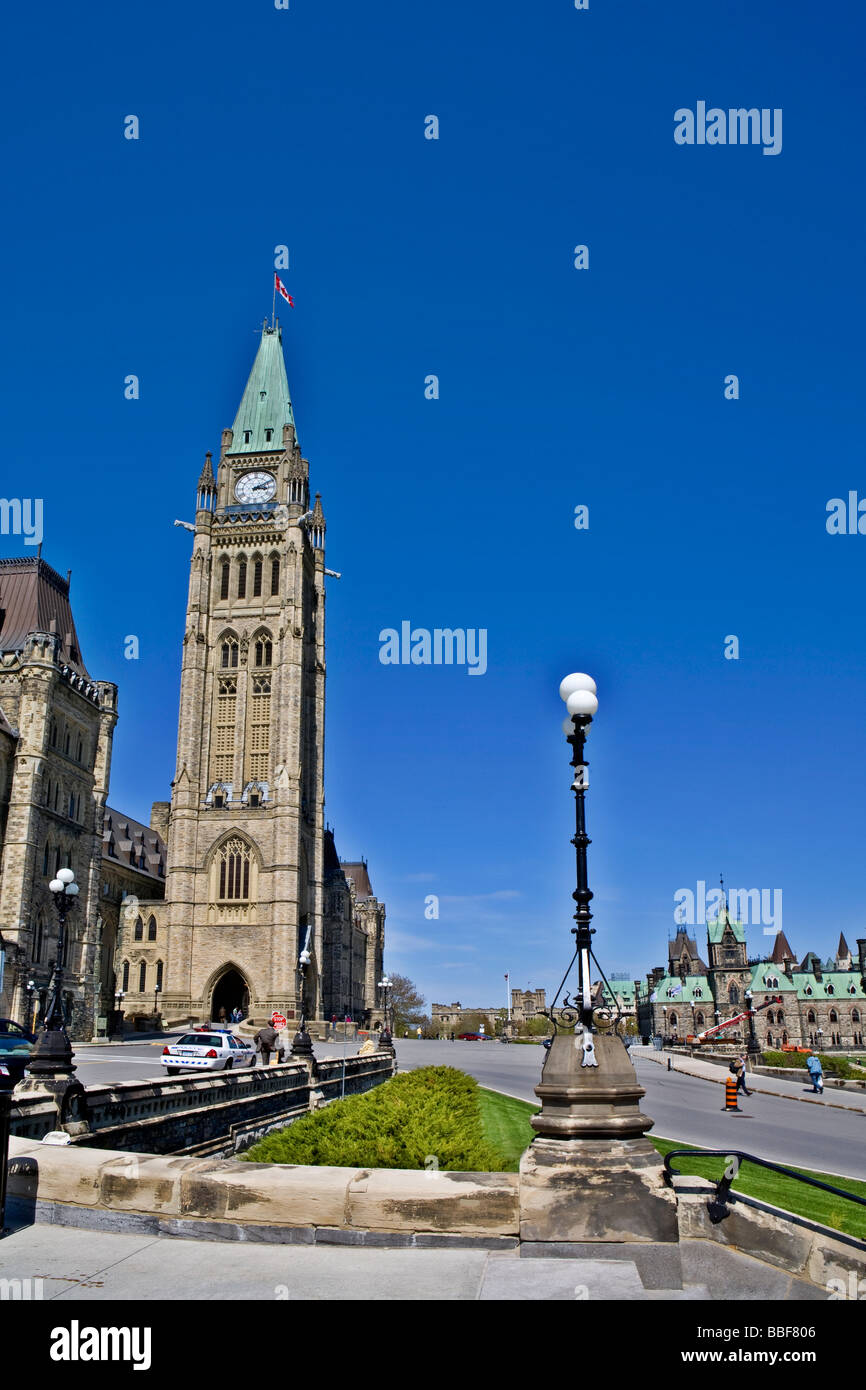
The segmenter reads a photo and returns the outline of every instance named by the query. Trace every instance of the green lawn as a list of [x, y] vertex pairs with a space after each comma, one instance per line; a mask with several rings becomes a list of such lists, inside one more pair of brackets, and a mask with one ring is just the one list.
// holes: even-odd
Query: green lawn
[[[854, 1236], [866, 1239], [866, 1208], [748, 1163], [744, 1163], [734, 1183], [734, 1190]], [[538, 1112], [538, 1106], [491, 1091], [481, 1089], [479, 1095], [484, 1136], [502, 1157], [501, 1171], [517, 1171], [521, 1154], [536, 1135], [529, 1123], [529, 1117]], [[676, 1167], [686, 1174], [720, 1179], [725, 1165], [723, 1159], [695, 1157], [676, 1161]], [[795, 1170], [866, 1198], [866, 1183], [802, 1169]], [[696, 1146], [650, 1136], [650, 1140], [661, 1157], [676, 1148], [692, 1148]]]

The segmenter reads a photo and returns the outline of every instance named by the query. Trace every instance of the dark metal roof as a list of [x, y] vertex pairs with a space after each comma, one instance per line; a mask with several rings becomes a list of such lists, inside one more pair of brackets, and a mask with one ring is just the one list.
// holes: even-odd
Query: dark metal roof
[[157, 831], [110, 807], [106, 807], [103, 825], [103, 852], [108, 863], [113, 860], [118, 863], [161, 878], [165, 876], [166, 845]]
[[374, 896], [369, 876], [366, 862], [362, 861], [358, 862], [343, 861], [341, 866], [345, 875], [353, 884], [358, 898], [369, 898]]
[[22, 651], [28, 634], [37, 631], [57, 634], [60, 639], [60, 659], [79, 674], [90, 680], [81, 654], [69, 599], [69, 583], [40, 558], [0, 558], [0, 652]]

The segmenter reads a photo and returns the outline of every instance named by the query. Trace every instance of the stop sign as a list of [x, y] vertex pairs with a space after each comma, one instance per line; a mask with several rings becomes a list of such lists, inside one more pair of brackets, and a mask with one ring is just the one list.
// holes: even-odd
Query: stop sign
[[271, 1020], [272, 1026], [279, 1031], [283, 1029], [287, 1026], [287, 1019], [285, 1015], [275, 1012], [273, 1012]]

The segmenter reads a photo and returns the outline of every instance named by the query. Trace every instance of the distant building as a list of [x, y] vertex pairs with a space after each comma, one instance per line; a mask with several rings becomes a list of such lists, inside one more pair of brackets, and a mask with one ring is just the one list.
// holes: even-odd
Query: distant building
[[[823, 963], [815, 952], [808, 952], [799, 965], [783, 932], [777, 932], [770, 955], [758, 961], [748, 959], [744, 927], [724, 910], [718, 918], [707, 923], [708, 966], [698, 956], [696, 942], [681, 931], [669, 946], [668, 970], [657, 967], [638, 988], [637, 1014], [641, 1033], [683, 1040], [733, 1018], [744, 1010], [746, 991], [751, 990], [754, 1007], [766, 1003], [775, 995], [782, 1000], [754, 1014], [754, 1027], [761, 1047], [778, 1048], [785, 1044], [821, 1047], [863, 1047], [866, 998], [862, 978], [866, 972], [866, 940], [858, 941], [858, 955], [855, 959], [842, 933], [835, 957]], [[746, 1020], [721, 1034], [720, 1041], [744, 1041], [749, 1034]]]

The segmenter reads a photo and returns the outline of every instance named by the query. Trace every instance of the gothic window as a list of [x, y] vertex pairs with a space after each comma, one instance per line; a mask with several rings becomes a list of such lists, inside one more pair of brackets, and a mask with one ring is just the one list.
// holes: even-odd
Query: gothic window
[[50, 846], [48, 841], [46, 841], [43, 860], [43, 875], [47, 876], [49, 871]]
[[222, 846], [219, 856], [218, 896], [221, 901], [249, 900], [250, 870], [251, 854], [249, 845], [239, 837], [233, 837]]
[[52, 721], [51, 728], [51, 746], [56, 748], [57, 744], [57, 726], [55, 721]]
[[810, 1024], [816, 1024], [816, 1015], [814, 1009], [809, 1009], [807, 1013], [807, 1022]]
[[65, 735], [64, 748], [64, 753], [68, 756], [70, 749], [70, 733], [68, 728]]
[[[220, 677], [218, 683], [213, 744], [212, 777], [215, 782], [224, 782], [231, 781], [233, 772], [237, 692], [237, 680], [229, 677]], [[233, 649], [236, 656], [237, 650], [237, 643], [233, 643]]]
[[161, 991], [163, 984], [163, 963], [161, 960], [156, 963], [156, 987]]
[[238, 658], [239, 648], [237, 640], [231, 637], [224, 640], [221, 645], [221, 651], [220, 655], [221, 669], [233, 669], [238, 667]]
[[278, 557], [272, 557], [271, 562], [270, 590], [271, 596], [278, 595], [279, 591], [280, 571], [280, 561]]
[[262, 590], [263, 562], [261, 558], [255, 558], [253, 562], [253, 597], [257, 597], [261, 596]]
[[122, 969], [122, 989], [124, 993], [129, 991], [129, 981], [130, 965], [129, 961], [124, 961]]
[[267, 668], [272, 665], [273, 645], [271, 641], [261, 637], [256, 640], [254, 653], [255, 657], [255, 668]]
[[677, 1025], [677, 1013], [671, 1013], [669, 1021], [671, 1029], [676, 1029]]
[[37, 964], [41, 963], [44, 933], [44, 924], [42, 918], [38, 917], [36, 925], [33, 952], [33, 963]]
[[245, 559], [240, 559], [238, 563], [237, 597], [241, 599], [246, 597], [247, 569], [247, 564]]
[[244, 430], [244, 443], [249, 445], [251, 438], [251, 430]]
[[68, 819], [74, 819], [75, 811], [75, 794], [70, 792], [68, 810]]
[[829, 1021], [832, 1023], [838, 1023], [838, 1014], [834, 1009], [829, 1011]]
[[220, 599], [225, 600], [229, 599], [230, 573], [230, 564], [228, 560], [223, 560], [221, 566], [220, 591]]
[[157, 938], [157, 925], [154, 917], [150, 916], [148, 923], [147, 937], [148, 941], [155, 941]]
[[781, 1025], [785, 1022], [783, 1010], [777, 1010], [777, 1023]]
[[77, 761], [81, 762], [83, 755], [83, 744], [81, 738], [79, 738], [77, 748]]
[[698, 1013], [696, 1016], [696, 1025], [700, 1027], [704, 1025], [704, 1017], [703, 1013]]
[[140, 993], [144, 993], [146, 986], [146, 981], [147, 965], [146, 961], [141, 961], [139, 969], [139, 981], [138, 988]]
[[140, 915], [136, 919], [134, 929], [134, 941], [143, 941], [143, 922]]
[[252, 690], [249, 708], [249, 721], [247, 743], [247, 780], [257, 782], [268, 780], [269, 770], [271, 681], [267, 676], [254, 676], [252, 682]]
[[813, 992], [811, 985], [807, 985], [805, 989], [805, 993], [807, 996], [811, 996]]
[[852, 1011], [852, 1022], [856, 1023], [860, 1023], [860, 1011], [855, 1007]]
[[826, 987], [826, 991], [828, 995], [832, 995], [835, 993], [835, 989], [832, 983], [828, 983]]
[[729, 1001], [731, 1005], [739, 1005], [739, 992], [738, 987], [733, 983], [729, 988]]
[[55, 853], [55, 860], [54, 877], [56, 877], [62, 865], [62, 853], [60, 848], [58, 847]]

